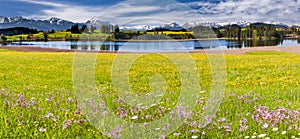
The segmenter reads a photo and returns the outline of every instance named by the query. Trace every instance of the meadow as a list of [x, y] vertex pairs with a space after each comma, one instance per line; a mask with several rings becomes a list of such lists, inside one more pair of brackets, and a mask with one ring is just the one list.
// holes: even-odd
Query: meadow
[[[226, 86], [226, 93], [216, 116], [206, 127], [199, 127], [199, 119], [209, 96], [211, 88], [211, 70], [208, 58], [205, 54], [191, 54], [198, 69], [200, 85], [202, 89], [196, 102], [196, 106], [185, 124], [169, 135], [161, 135], [161, 138], [300, 138], [300, 111], [299, 107], [300, 59], [299, 55], [289, 53], [271, 52], [252, 52], [245, 55], [225, 55], [227, 69]], [[72, 78], [72, 69], [74, 53], [60, 53], [18, 52], [0, 49], [0, 104], [0, 138], [7, 138], [119, 138], [118, 130], [102, 133], [92, 126], [83, 113], [74, 93]], [[134, 122], [148, 123], [158, 119], [174, 107], [181, 83], [176, 66], [167, 59], [157, 54], [150, 54], [140, 57], [132, 66], [130, 70], [130, 85], [134, 91], [143, 94], [149, 93], [150, 88], [148, 79], [154, 74], [160, 74], [166, 79], [167, 93], [160, 103], [146, 110], [140, 107], [129, 106], [118, 100], [112, 88], [111, 69], [116, 54], [98, 54], [95, 74], [97, 86], [105, 88], [99, 90], [99, 94], [107, 96], [106, 102], [108, 107], [113, 108], [118, 118]], [[176, 56], [180, 59], [180, 54], [171, 54]], [[130, 56], [135, 54], [123, 54]]]
[[[72, 33], [69, 31], [57, 31], [53, 33], [47, 33], [49, 41], [50, 40], [68, 40], [77, 39], [77, 40], [81, 38], [82, 39], [83, 39], [87, 38], [91, 40], [94, 39], [101, 39], [105, 40], [109, 35], [108, 34], [104, 34], [99, 31], [101, 30], [96, 30], [92, 33], [93, 32], [89, 32], [81, 34], [76, 33]], [[30, 34], [32, 38], [30, 40], [27, 38], [29, 34], [22, 34], [10, 36], [6, 36], [7, 40], [7, 41], [12, 42], [18, 42], [22, 37], [22, 41], [39, 41], [44, 40], [44, 32], [40, 32], [35, 34]]]
[[[95, 32], [87, 32], [76, 34], [78, 33], [72, 33], [69, 31], [58, 31], [51, 33], [52, 32], [47, 33], [48, 37], [48, 40], [72, 40], [72, 39], [76, 40], [80, 39], [85, 40], [83, 39], [92, 40], [105, 40], [109, 37], [113, 37], [112, 36], [111, 34], [105, 34], [100, 32], [102, 31], [98, 30], [93, 31]], [[30, 34], [32, 38], [30, 39], [27, 38], [29, 34], [22, 34], [10, 36], [6, 36], [8, 42], [19, 42], [22, 37], [22, 41], [43, 41], [44, 39], [44, 32], [40, 32], [35, 34]], [[157, 33], [161, 35], [163, 34], [166, 35], [191, 35], [194, 33], [190, 32], [184, 32], [168, 31], [164, 31], [162, 32]], [[136, 34], [139, 32], [135, 31], [122, 31], [122, 33], [129, 34]], [[141, 32], [142, 34], [146, 34], [153, 35], [156, 33], [152, 32]]]

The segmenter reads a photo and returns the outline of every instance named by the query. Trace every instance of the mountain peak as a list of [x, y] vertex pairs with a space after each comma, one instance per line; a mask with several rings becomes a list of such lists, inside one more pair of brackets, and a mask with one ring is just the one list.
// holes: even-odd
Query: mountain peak
[[51, 21], [62, 20], [56, 17], [52, 17], [48, 20]]
[[[65, 20], [60, 19], [56, 17], [52, 17], [48, 20], [37, 20], [24, 18], [21, 16], [10, 17], [0, 16], [0, 28], [7, 28], [20, 27], [24, 27], [31, 28], [39, 30], [65, 30], [71, 28], [75, 23]], [[81, 26], [82, 26], [82, 24], [78, 24]]]

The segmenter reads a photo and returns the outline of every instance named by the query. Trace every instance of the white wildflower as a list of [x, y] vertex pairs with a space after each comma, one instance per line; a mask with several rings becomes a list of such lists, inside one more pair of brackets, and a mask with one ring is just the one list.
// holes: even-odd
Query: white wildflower
[[261, 134], [257, 136], [260, 138], [262, 138], [266, 136], [268, 134]]
[[274, 132], [280, 130], [276, 127], [271, 130], [274, 131]]
[[193, 139], [197, 139], [199, 137], [195, 135], [191, 137]]
[[39, 131], [43, 133], [45, 133], [47, 130], [44, 128], [39, 128]]
[[287, 132], [286, 131], [282, 131], [282, 133], [284, 136]]
[[137, 120], [138, 118], [138, 116], [134, 116], [130, 118], [133, 120]]

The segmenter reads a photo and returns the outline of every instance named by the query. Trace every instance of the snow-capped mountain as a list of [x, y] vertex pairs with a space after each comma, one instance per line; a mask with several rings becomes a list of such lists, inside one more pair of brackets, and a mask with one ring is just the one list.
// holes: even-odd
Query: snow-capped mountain
[[120, 30], [129, 30], [140, 31], [144, 31], [157, 29], [164, 28], [162, 29], [175, 30], [181, 30], [185, 28], [181, 26], [175, 22], [172, 23], [163, 25], [151, 25], [153, 26], [147, 25], [124, 25], [120, 26]]
[[113, 25], [109, 23], [109, 22], [97, 19], [93, 18], [90, 20], [89, 20], [85, 23], [87, 26], [91, 26], [92, 25], [97, 27], [97, 29], [100, 29], [100, 26], [103, 25], [107, 26], [111, 26]]
[[142, 25], [123, 25], [119, 27], [121, 31], [122, 30], [127, 30], [140, 31], [144, 31], [151, 30], [157, 27], [158, 27], [160, 26], [156, 26]]
[[[65, 30], [71, 28], [72, 26], [76, 24], [77, 23], [75, 23], [65, 20], [53, 17], [48, 20], [36, 20], [24, 18], [20, 16], [12, 17], [13, 18], [2, 16], [0, 16], [0, 29], [7, 28], [20, 27], [24, 27], [33, 28], [38, 30], [42, 30], [46, 31], [51, 30]], [[81, 26], [84, 24], [80, 24]]]
[[264, 23], [270, 24], [281, 27], [289, 28], [291, 26], [280, 22], [266, 22]]
[[217, 28], [224, 26], [231, 25], [238, 25], [242, 27], [248, 26], [252, 23], [250, 22], [245, 21], [229, 22], [221, 23], [211, 22], [205, 21], [201, 22], [191, 21], [192, 22], [188, 22], [182, 26], [185, 28], [189, 28], [197, 26], [205, 26]]
[[239, 25], [241, 27], [245, 27], [250, 25], [251, 23], [252, 25], [252, 22], [244, 21], [238, 21], [236, 22], [232, 22], [218, 23], [220, 26], [234, 25]]
[[206, 26], [218, 28], [222, 26], [221, 25], [217, 23], [213, 22], [207, 22], [209, 21], [203, 22], [201, 22], [191, 21], [186, 23], [182, 26], [187, 29], [192, 27], [199, 26]]
[[[48, 20], [37, 20], [24, 18], [20, 16], [12, 17], [10, 17], [0, 16], [0, 29], [18, 27], [25, 27], [34, 29], [47, 31], [50, 30], [63, 30], [70, 29], [73, 25], [78, 24], [73, 22], [53, 17]], [[249, 22], [245, 21], [229, 22], [225, 23], [207, 22], [201, 22], [192, 21], [188, 22], [183, 25], [179, 25], [178, 23], [174, 22], [169, 24], [161, 25], [151, 25], [153, 26], [147, 25], [119, 25], [120, 30], [129, 30], [142, 31], [151, 30], [159, 28], [162, 28], [172, 30], [179, 30], [186, 29], [197, 26], [207, 26], [217, 28], [228, 25], [234, 25], [232, 24], [238, 25], [242, 27], [248, 26], [255, 23], [264, 23], [273, 25], [281, 27], [289, 27], [290, 25], [285, 24], [277, 22]], [[109, 26], [114, 26], [114, 25], [106, 21], [98, 19], [93, 18], [84, 23], [79, 23], [79, 27], [80, 27], [85, 24], [89, 27], [92, 25], [96, 27], [99, 30], [102, 25]]]
[[228, 22], [221, 23], [209, 22], [197, 22], [191, 21], [193, 22], [188, 22], [182, 26], [185, 28], [189, 28], [197, 26], [207, 26], [217, 28], [223, 27], [229, 25], [237, 25], [241, 27], [251, 26], [249, 25], [253, 24], [258, 23], [263, 23], [272, 25], [282, 27], [289, 28], [287, 27], [291, 26], [283, 23], [277, 22], [257, 22], [259, 21], [253, 22], [244, 21]]
[[169, 24], [165, 24], [162, 28], [170, 30], [180, 30], [184, 29], [184, 28], [175, 22]]

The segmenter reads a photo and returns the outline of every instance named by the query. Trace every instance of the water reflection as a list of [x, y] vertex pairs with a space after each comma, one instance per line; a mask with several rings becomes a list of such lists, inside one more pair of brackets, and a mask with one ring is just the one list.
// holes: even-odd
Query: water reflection
[[[112, 51], [117, 51], [121, 50], [125, 46], [135, 51], [178, 51], [183, 49], [187, 50], [204, 49], [236, 49], [248, 47], [269, 46], [294, 46], [300, 44], [300, 39], [296, 40], [239, 40], [241, 41], [235, 40], [211, 40], [189, 41], [171, 41], [137, 42], [132, 41], [130, 42], [106, 42], [94, 41], [90, 42], [84, 41], [65, 41], [31, 42], [16, 42], [7, 45], [10, 46], [34, 46], [47, 48], [70, 49], [78, 50], [97, 51], [101, 50]], [[174, 46], [184, 46], [180, 48]]]
[[[241, 48], [250, 47], [267, 46], [284, 46], [288, 45], [288, 41], [286, 42], [283, 41], [285, 40], [246, 40], [242, 41], [226, 41], [227, 43], [227, 47], [228, 49]], [[297, 45], [295, 42], [294, 45]], [[299, 44], [299, 40], [297, 43]], [[293, 45], [292, 43], [291, 45]]]
[[96, 51], [102, 50], [113, 51], [118, 51], [120, 45], [117, 44], [112, 42], [100, 42], [102, 43], [94, 42], [71, 42], [70, 49], [79, 50]]
[[100, 50], [104, 50], [113, 51], [118, 51], [120, 46], [121, 45], [115, 44], [103, 44], [100, 46]]

